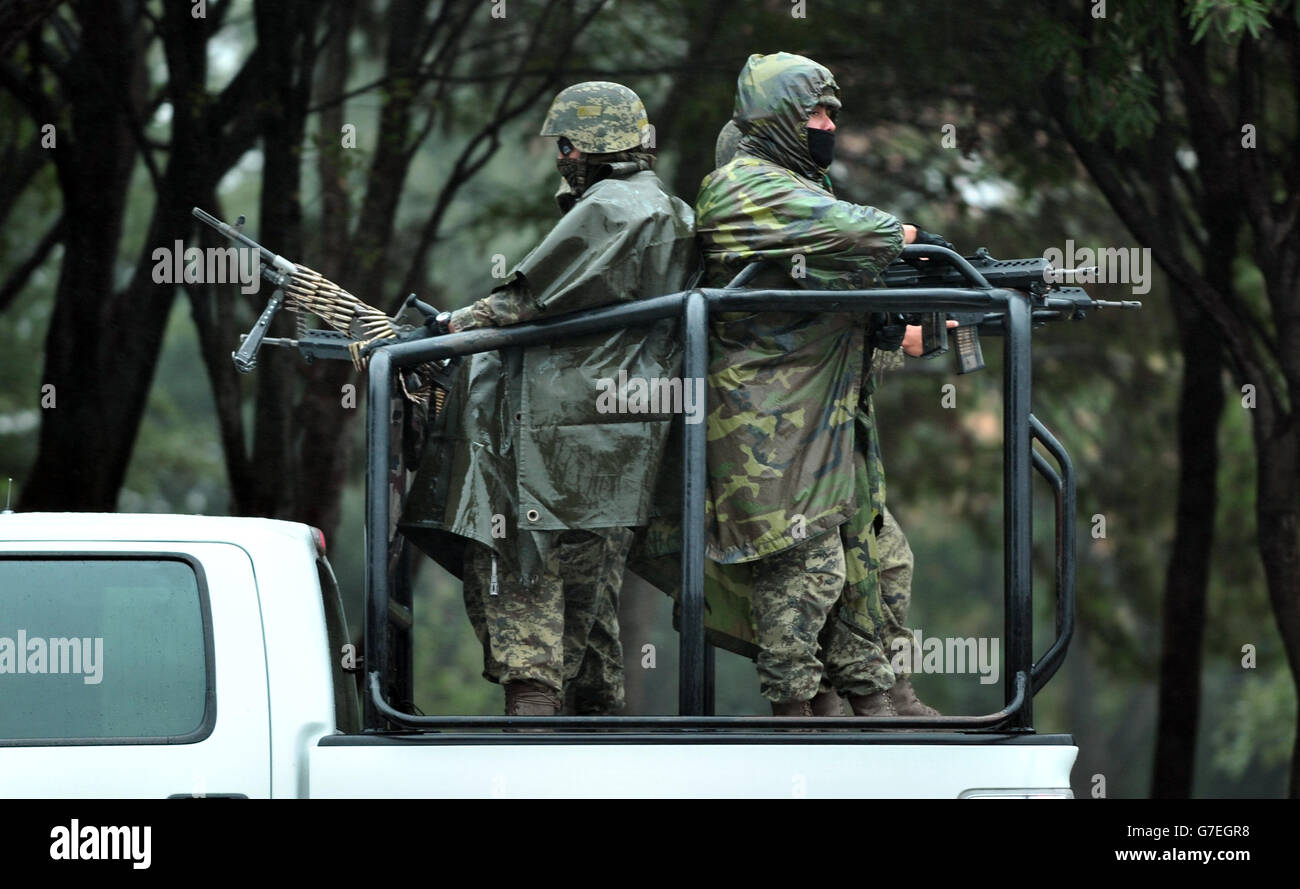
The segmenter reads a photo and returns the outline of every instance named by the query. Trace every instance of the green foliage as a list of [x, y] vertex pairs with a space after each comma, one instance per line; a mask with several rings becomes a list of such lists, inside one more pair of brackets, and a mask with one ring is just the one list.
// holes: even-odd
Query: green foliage
[[1271, 669], [1241, 669], [1226, 677], [1223, 698], [1229, 701], [1225, 718], [1212, 722], [1211, 745], [1214, 769], [1237, 782], [1253, 767], [1263, 770], [1285, 769], [1290, 759], [1293, 729], [1296, 721], [1296, 699], [1290, 677], [1281, 661], [1282, 653], [1274, 650]]
[[[1212, 26], [1223, 40], [1234, 41], [1240, 38], [1244, 31], [1248, 31], [1251, 37], [1258, 39], [1262, 31], [1268, 27], [1267, 16], [1271, 11], [1284, 9], [1288, 0], [1188, 0], [1187, 14], [1193, 29], [1193, 42], [1200, 42]], [[1296, 13], [1300, 22], [1300, 9]]]

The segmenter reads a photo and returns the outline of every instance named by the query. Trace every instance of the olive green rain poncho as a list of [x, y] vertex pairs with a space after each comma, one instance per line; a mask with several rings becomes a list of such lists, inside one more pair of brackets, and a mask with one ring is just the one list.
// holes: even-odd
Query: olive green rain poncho
[[[680, 344], [672, 318], [651, 326], [598, 333], [556, 343], [475, 354], [461, 365], [454, 388], [432, 431], [400, 525], [404, 534], [433, 557], [456, 570], [444, 532], [484, 543], [527, 578], [536, 572], [549, 536], [531, 532], [570, 529], [593, 530], [644, 525], [656, 506], [655, 488], [672, 418], [671, 413], [602, 413], [601, 380], [666, 378], [680, 374]], [[611, 164], [608, 177], [588, 186], [542, 242], [519, 263], [505, 282], [469, 311], [478, 326], [512, 324], [680, 291], [697, 269], [690, 207], [668, 194], [643, 157]]]

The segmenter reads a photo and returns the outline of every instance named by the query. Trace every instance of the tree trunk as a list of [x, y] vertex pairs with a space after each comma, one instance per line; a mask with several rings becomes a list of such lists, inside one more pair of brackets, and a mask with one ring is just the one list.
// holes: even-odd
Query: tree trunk
[[22, 511], [111, 511], [114, 507], [155, 363], [146, 345], [159, 336], [162, 321], [130, 303], [115, 311], [112, 287], [131, 170], [136, 157], [133, 136], [120, 110], [123, 86], [133, 81], [140, 58], [131, 51], [132, 37], [117, 2], [79, 6], [83, 34], [81, 48], [65, 69], [67, 94], [72, 126], [57, 133], [57, 166], [66, 220], [64, 254], [47, 341], [41, 397], [43, 410], [38, 453], [17, 506]]
[[[261, 118], [263, 173], [259, 234], [277, 253], [292, 258], [302, 257], [301, 159], [308, 95], [299, 85], [310, 78], [310, 64], [303, 59], [314, 36], [311, 16], [305, 16], [302, 2], [269, 3], [262, 0], [253, 7], [258, 45], [276, 48], [265, 54], [262, 71], [264, 113]], [[302, 520], [293, 497], [301, 474], [309, 471], [293, 447], [295, 436], [292, 422], [298, 357], [283, 350], [263, 348], [255, 375], [256, 401], [250, 488], [232, 490], [232, 505], [238, 514]], [[289, 313], [282, 313], [271, 327], [272, 335], [288, 335], [291, 331]], [[263, 289], [257, 295], [256, 312], [269, 294]]]
[[[1258, 459], [1257, 504], [1258, 540], [1272, 606], [1283, 641], [1298, 698], [1300, 690], [1295, 678], [1300, 672], [1300, 610], [1296, 607], [1300, 598], [1300, 551], [1297, 546], [1297, 478], [1300, 471], [1296, 458], [1297, 437], [1293, 425], [1268, 435], [1257, 431], [1256, 452]], [[1290, 798], [1300, 798], [1300, 726], [1294, 744], [1288, 791]]]
[[1162, 613], [1162, 646], [1159, 678], [1157, 728], [1151, 794], [1153, 798], [1190, 798], [1193, 786], [1207, 589], [1217, 503], [1216, 483], [1219, 458], [1216, 438], [1224, 403], [1220, 371], [1220, 341], [1212, 322], [1198, 309], [1176, 313], [1184, 365], [1178, 417], [1178, 444], [1180, 459], [1175, 535], [1168, 563]]
[[[1295, 400], [1300, 388], [1300, 319], [1296, 313], [1297, 294], [1300, 290], [1300, 236], [1293, 227], [1289, 237], [1270, 255], [1260, 257], [1277, 325], [1278, 354], [1287, 385], [1288, 402], [1282, 406], [1265, 385], [1257, 385], [1257, 407], [1253, 410], [1255, 447], [1258, 463], [1256, 503], [1259, 548], [1265, 572], [1270, 601], [1288, 662], [1296, 695], [1300, 699], [1300, 540], [1297, 536], [1297, 510], [1300, 503], [1300, 437], [1296, 426], [1297, 408]], [[1290, 798], [1300, 798], [1300, 724], [1296, 726], [1288, 789]]]

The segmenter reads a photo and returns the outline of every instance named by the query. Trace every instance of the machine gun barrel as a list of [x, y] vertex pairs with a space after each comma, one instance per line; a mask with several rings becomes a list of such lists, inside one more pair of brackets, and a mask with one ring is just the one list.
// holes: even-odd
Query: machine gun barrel
[[249, 248], [258, 250], [262, 260], [262, 274], [275, 286], [282, 286], [296, 270], [295, 265], [287, 259], [274, 253], [249, 237], [237, 228], [226, 223], [198, 207], [194, 207], [191, 214], [227, 238]]

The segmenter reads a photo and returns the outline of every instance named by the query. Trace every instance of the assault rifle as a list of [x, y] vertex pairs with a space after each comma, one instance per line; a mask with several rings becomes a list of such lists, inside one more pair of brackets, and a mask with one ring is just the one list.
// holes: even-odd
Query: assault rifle
[[[196, 206], [192, 211], [194, 216], [237, 244], [259, 251], [262, 276], [275, 288], [260, 316], [232, 355], [235, 366], [241, 373], [251, 372], [256, 366], [258, 353], [263, 344], [295, 348], [309, 363], [315, 359], [351, 360], [362, 367], [369, 349], [381, 342], [394, 342], [446, 333], [449, 313], [440, 311], [410, 294], [392, 319], [314, 271], [272, 252], [241, 232], [243, 216], [232, 227]], [[286, 305], [299, 313], [300, 322], [305, 321], [302, 311], [315, 313], [334, 329], [312, 329], [301, 322], [295, 338], [265, 337], [269, 327], [278, 311]], [[420, 325], [402, 324], [396, 320], [408, 309], [415, 309], [424, 318]], [[427, 369], [437, 384], [445, 389], [447, 384], [446, 368], [430, 364]]]
[[[1090, 269], [1057, 270], [1043, 257], [1007, 260], [997, 260], [983, 247], [963, 260], [993, 287], [1027, 291], [1033, 304], [1032, 320], [1039, 323], [1054, 320], [1083, 320], [1089, 310], [1105, 308], [1141, 308], [1141, 301], [1108, 301], [1091, 299], [1082, 287], [1061, 286], [1066, 279], [1073, 280], [1094, 270]], [[955, 320], [957, 324], [952, 333], [957, 345], [957, 373], [963, 374], [984, 369], [979, 337], [980, 326], [994, 332], [1000, 323], [1000, 316], [976, 312], [915, 314], [905, 316], [906, 323], [921, 325], [923, 335], [922, 358], [934, 358], [949, 351], [947, 319]], [[892, 263], [882, 275], [885, 286], [899, 288], [930, 287], [971, 287], [974, 281], [950, 252], [942, 248], [922, 246], [905, 248], [904, 257]]]

